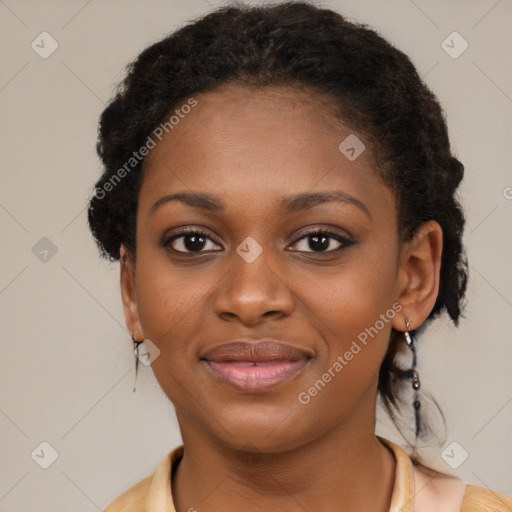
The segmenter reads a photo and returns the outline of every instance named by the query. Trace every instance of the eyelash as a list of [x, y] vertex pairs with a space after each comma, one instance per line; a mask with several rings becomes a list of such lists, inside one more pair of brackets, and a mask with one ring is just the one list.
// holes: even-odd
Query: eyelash
[[[354, 242], [327, 228], [315, 228], [301, 234], [300, 238], [299, 238], [290, 245], [295, 245], [300, 241], [309, 237], [321, 235], [327, 235], [329, 238], [334, 239], [341, 244], [338, 248], [325, 251], [296, 251], [317, 254], [330, 254], [347, 248], [354, 244]], [[175, 240], [189, 236], [198, 235], [220, 245], [220, 244], [204, 231], [192, 228], [190, 229], [184, 230], [169, 237], [164, 239], [161, 244], [163, 248], [168, 248], [171, 244]], [[171, 248], [172, 251], [181, 255], [191, 255], [212, 252], [220, 252], [220, 250], [208, 251], [179, 251]]]

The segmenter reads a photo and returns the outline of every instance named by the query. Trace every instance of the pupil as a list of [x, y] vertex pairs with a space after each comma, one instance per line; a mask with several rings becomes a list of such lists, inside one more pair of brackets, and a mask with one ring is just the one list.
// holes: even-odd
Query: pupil
[[[309, 237], [309, 246], [312, 250], [321, 252], [328, 249], [329, 243], [329, 237], [327, 236], [314, 235]], [[205, 238], [200, 235], [190, 235], [185, 238], [184, 245], [188, 251], [199, 251], [204, 247], [205, 243]]]
[[318, 251], [323, 251], [327, 249], [329, 245], [329, 238], [328, 236], [324, 236], [314, 235], [315, 236], [310, 236], [309, 241], [309, 245], [310, 249]]
[[186, 237], [185, 238], [184, 244], [187, 250], [191, 251], [195, 251], [199, 250], [203, 248], [205, 244], [205, 239], [203, 236], [199, 235], [190, 235]]

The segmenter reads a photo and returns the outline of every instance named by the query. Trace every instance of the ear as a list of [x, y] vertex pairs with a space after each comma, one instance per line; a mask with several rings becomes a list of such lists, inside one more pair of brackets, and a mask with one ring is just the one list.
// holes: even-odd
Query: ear
[[144, 338], [143, 330], [140, 321], [136, 296], [135, 277], [135, 265], [132, 254], [121, 244], [120, 253], [120, 283], [125, 321], [128, 329], [135, 340], [140, 341]]
[[394, 329], [400, 331], [405, 331], [405, 319], [410, 318], [412, 330], [418, 328], [428, 316], [436, 302], [439, 286], [443, 235], [441, 226], [436, 222], [431, 220], [421, 225], [413, 239], [402, 244], [397, 280], [396, 300], [401, 304], [403, 308], [400, 314], [395, 316], [392, 322]]

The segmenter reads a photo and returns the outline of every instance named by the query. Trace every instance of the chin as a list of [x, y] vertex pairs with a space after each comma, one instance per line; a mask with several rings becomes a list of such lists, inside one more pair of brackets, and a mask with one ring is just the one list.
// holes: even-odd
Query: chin
[[[274, 406], [254, 406], [241, 407], [223, 408], [221, 418], [217, 421], [212, 422], [211, 417], [207, 418], [210, 432], [228, 447], [245, 452], [264, 453], [273, 453], [285, 451], [300, 447], [317, 437], [318, 423], [312, 420], [310, 415], [305, 416], [300, 409], [292, 407], [287, 409]], [[303, 423], [309, 421], [310, 425]], [[302, 412], [302, 418], [298, 418]]]

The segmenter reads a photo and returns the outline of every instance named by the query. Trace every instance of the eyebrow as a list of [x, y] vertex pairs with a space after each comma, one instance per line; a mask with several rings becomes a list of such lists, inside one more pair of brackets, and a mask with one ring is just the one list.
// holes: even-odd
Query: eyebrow
[[[337, 190], [324, 191], [311, 193], [303, 193], [283, 198], [280, 204], [280, 212], [284, 214], [288, 214], [303, 210], [312, 208], [319, 205], [334, 201], [351, 204], [362, 210], [371, 220], [371, 215], [367, 206], [358, 199], [344, 192]], [[170, 202], [177, 201], [192, 207], [205, 210], [211, 212], [217, 212], [225, 210], [226, 204], [219, 198], [211, 194], [198, 192], [180, 192], [172, 194], [166, 195], [157, 200], [152, 206], [149, 213], [152, 214], [160, 207]]]

